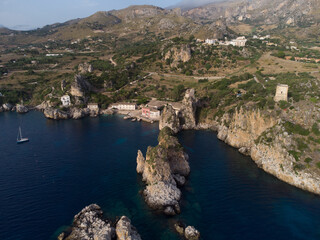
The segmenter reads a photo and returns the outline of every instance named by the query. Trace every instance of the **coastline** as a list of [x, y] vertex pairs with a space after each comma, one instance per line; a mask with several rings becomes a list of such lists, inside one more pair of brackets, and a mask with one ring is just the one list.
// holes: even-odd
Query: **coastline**
[[[277, 119], [268, 120], [272, 121], [254, 133], [242, 129], [235, 123], [228, 126], [215, 120], [213, 121], [201, 122], [191, 126], [183, 127], [177, 131], [171, 125], [171, 129], [176, 132], [181, 131], [186, 129], [191, 130], [211, 130], [216, 132], [218, 139], [239, 150], [239, 152], [250, 157], [256, 164], [260, 168], [266, 172], [276, 177], [280, 180], [298, 188], [315, 194], [320, 195], [320, 178], [307, 169], [299, 172], [293, 171], [293, 157], [281, 146], [282, 142], [288, 140], [283, 136], [277, 136], [274, 140], [276, 145], [272, 146], [264, 143], [256, 143], [253, 140], [257, 139], [262, 133], [276, 125]], [[77, 109], [77, 113], [84, 113], [75, 118], [64, 114], [62, 118], [59, 112], [61, 110], [51, 109], [58, 111], [51, 119], [57, 120], [59, 119], [79, 119], [90, 116], [91, 117], [95, 117], [107, 114], [108, 115], [116, 114], [126, 116], [129, 111], [115, 111], [107, 109], [92, 113], [88, 112], [84, 109]], [[255, 118], [265, 123], [263, 114], [252, 111], [249, 114], [241, 109], [239, 112], [234, 118], [242, 118], [242, 121], [248, 121], [247, 114], [251, 120]], [[29, 111], [39, 111], [43, 112], [45, 117], [44, 109], [29, 106], [27, 111], [17, 111], [17, 107], [13, 110], [6, 110], [9, 111], [16, 111], [19, 113], [26, 113]], [[232, 117], [225, 114], [222, 119], [229, 119], [230, 122], [235, 121]], [[141, 120], [149, 123], [153, 122], [146, 119], [141, 118]], [[160, 119], [159, 126], [160, 130], [162, 124]]]

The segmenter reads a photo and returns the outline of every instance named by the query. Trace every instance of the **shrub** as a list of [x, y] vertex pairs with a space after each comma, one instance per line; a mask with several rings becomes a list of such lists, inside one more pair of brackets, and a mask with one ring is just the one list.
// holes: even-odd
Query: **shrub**
[[316, 162], [316, 166], [320, 169], [320, 162], [318, 162], [317, 164]]
[[310, 164], [312, 161], [313, 160], [309, 157], [304, 160], [307, 164]]
[[319, 136], [320, 135], [320, 131], [318, 127], [318, 124], [316, 123], [314, 123], [312, 127], [312, 131], [315, 135]]
[[301, 156], [301, 152], [298, 152], [291, 150], [287, 152], [289, 152], [289, 154], [290, 154], [294, 157], [297, 162], [299, 161]]
[[293, 133], [305, 136], [308, 136], [310, 133], [310, 131], [297, 124], [292, 123], [288, 121], [284, 123], [284, 126], [287, 132], [289, 133]]

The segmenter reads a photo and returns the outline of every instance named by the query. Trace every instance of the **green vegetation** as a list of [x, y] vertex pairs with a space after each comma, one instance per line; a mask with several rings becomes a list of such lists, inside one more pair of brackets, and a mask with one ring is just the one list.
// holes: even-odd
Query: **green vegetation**
[[310, 132], [309, 130], [304, 128], [298, 124], [295, 124], [288, 121], [287, 120], [284, 124], [284, 126], [287, 132], [293, 134], [291, 133], [296, 134], [297, 134], [305, 136], [307, 136], [311, 133]]
[[301, 152], [293, 151], [295, 150], [292, 150], [288, 151], [289, 153], [290, 154], [294, 157], [297, 162], [300, 161], [300, 158], [302, 154]]

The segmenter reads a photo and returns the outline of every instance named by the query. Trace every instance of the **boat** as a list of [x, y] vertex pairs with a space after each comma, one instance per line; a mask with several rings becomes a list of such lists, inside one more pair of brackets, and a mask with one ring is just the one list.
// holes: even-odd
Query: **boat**
[[17, 142], [18, 144], [26, 142], [30, 141], [29, 140], [28, 138], [23, 138], [22, 135], [21, 131], [21, 127], [19, 127], [18, 135], [17, 138]]

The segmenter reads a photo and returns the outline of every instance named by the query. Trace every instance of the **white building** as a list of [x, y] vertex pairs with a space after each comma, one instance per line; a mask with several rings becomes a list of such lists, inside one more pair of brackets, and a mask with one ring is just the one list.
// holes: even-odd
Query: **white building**
[[66, 107], [70, 106], [71, 104], [70, 96], [69, 95], [65, 95], [61, 97], [61, 101], [63, 106]]
[[99, 109], [99, 105], [96, 103], [88, 103], [87, 108], [94, 111], [98, 111]]
[[239, 47], [244, 47], [246, 44], [247, 40], [243, 35], [242, 37], [238, 37], [238, 38], [232, 40], [232, 45]]
[[111, 108], [121, 110], [125, 110], [132, 111], [137, 109], [137, 105], [134, 103], [115, 103], [111, 105]]
[[151, 109], [150, 110], [150, 118], [153, 119], [159, 119], [160, 117], [160, 111], [159, 110]]
[[217, 39], [207, 39], [206, 38], [205, 43], [209, 45], [214, 45], [217, 41]]
[[45, 55], [48, 57], [54, 57], [63, 56], [63, 54], [56, 54], [50, 53]]

